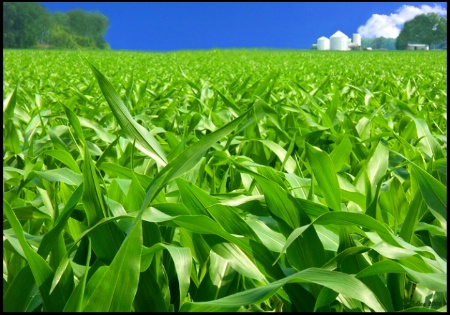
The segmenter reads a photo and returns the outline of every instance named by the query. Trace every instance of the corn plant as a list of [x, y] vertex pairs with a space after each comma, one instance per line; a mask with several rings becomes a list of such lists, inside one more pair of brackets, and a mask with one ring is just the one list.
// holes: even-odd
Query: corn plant
[[352, 52], [233, 50], [185, 51], [166, 53], [39, 51], [4, 50], [3, 113], [3, 311], [141, 312], [248, 311], [318, 312], [379, 311], [447, 311], [447, 299], [447, 196], [447, 70], [446, 51]]

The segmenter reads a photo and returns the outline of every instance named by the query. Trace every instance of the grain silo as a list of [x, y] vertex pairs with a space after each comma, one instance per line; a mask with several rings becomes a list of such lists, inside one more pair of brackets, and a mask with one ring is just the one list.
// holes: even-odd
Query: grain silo
[[349, 38], [343, 33], [339, 31], [338, 31], [330, 37], [330, 49], [333, 50], [349, 50]]
[[355, 33], [353, 34], [353, 38], [352, 42], [354, 46], [355, 45], [357, 47], [361, 47], [361, 35], [357, 33]]
[[323, 36], [324, 37], [320, 37], [317, 41], [317, 49], [320, 50], [330, 50], [330, 40], [327, 38]]

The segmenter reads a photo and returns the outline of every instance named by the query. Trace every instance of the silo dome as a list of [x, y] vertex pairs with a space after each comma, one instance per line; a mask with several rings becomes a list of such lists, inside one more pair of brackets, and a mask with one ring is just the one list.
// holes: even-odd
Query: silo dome
[[327, 38], [323, 36], [324, 37], [320, 37], [317, 41], [317, 49], [320, 50], [330, 50], [330, 40]]
[[339, 31], [338, 31], [330, 37], [330, 49], [333, 50], [349, 50], [348, 44], [349, 42], [349, 38], [343, 33]]

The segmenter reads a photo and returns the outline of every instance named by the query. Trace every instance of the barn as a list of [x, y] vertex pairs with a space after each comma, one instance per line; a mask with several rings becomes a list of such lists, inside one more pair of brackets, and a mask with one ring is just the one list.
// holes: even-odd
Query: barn
[[407, 50], [429, 50], [429, 45], [425, 44], [408, 44], [407, 46]]

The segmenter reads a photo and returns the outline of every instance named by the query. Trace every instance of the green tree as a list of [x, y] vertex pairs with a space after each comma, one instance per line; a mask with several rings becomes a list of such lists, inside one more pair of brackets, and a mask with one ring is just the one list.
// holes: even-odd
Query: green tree
[[99, 12], [88, 12], [81, 10], [73, 10], [66, 13], [58, 12], [51, 14], [39, 3], [27, 2], [3, 2], [3, 48], [30, 48], [35, 47], [39, 44], [48, 44], [53, 48], [73, 49], [77, 48], [100, 49], [109, 49], [108, 43], [104, 40], [104, 36], [109, 26], [108, 18]]
[[396, 50], [395, 45], [396, 39], [392, 38], [386, 38], [382, 36], [383, 37], [373, 38], [362, 38], [362, 48], [372, 47], [374, 49], [379, 49]]
[[109, 46], [104, 39], [104, 36], [109, 26], [109, 21], [106, 16], [98, 12], [89, 12], [78, 9], [69, 11], [66, 13], [56, 12], [52, 17], [53, 24], [52, 27], [52, 37], [51, 42], [52, 46], [60, 48], [77, 48], [100, 49], [109, 49]]
[[381, 36], [382, 37], [375, 38], [372, 42], [372, 47], [373, 49], [377, 49], [386, 48], [385, 46], [387, 42], [387, 39], [385, 37]]
[[68, 19], [68, 23], [70, 28], [75, 35], [89, 37], [93, 38], [98, 37], [103, 37], [106, 31], [109, 26], [109, 22], [107, 17], [102, 14], [98, 12], [87, 12], [82, 10], [76, 9], [78, 10], [72, 10], [67, 12]]
[[429, 13], [416, 16], [415, 18], [409, 21], [405, 22], [404, 26], [396, 40], [396, 49], [405, 49], [409, 43], [418, 43], [431, 45], [440, 43], [446, 41], [447, 33], [447, 17], [441, 17], [435, 13]]
[[39, 43], [48, 43], [50, 36], [50, 18], [48, 13], [44, 7], [40, 4], [31, 2], [3, 2], [3, 48], [29, 48], [34, 46]]

